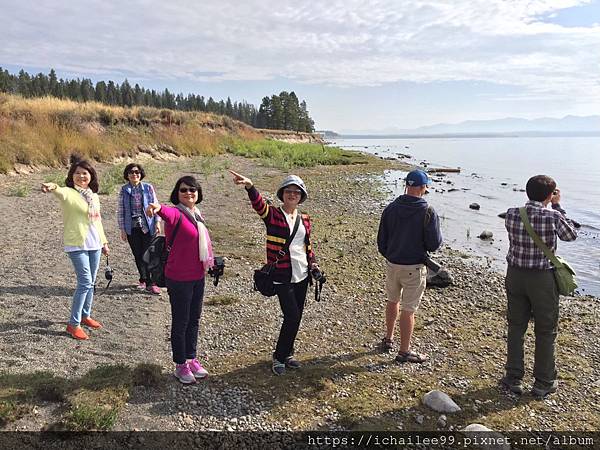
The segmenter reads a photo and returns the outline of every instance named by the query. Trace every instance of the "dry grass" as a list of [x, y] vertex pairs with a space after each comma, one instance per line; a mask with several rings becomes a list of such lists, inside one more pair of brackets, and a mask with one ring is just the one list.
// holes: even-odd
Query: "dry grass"
[[198, 112], [186, 112], [146, 107], [125, 108], [107, 106], [96, 102], [81, 103], [49, 97], [33, 99], [25, 99], [14, 95], [0, 94], [0, 173], [9, 172], [17, 164], [57, 167], [67, 164], [69, 155], [75, 151], [96, 161], [109, 161], [121, 156], [134, 156], [139, 145], [159, 145], [171, 147], [175, 153], [188, 156], [197, 155], [214, 155], [222, 152], [221, 146], [225, 137], [230, 135], [248, 139], [258, 139], [259, 135], [251, 127], [227, 117]]

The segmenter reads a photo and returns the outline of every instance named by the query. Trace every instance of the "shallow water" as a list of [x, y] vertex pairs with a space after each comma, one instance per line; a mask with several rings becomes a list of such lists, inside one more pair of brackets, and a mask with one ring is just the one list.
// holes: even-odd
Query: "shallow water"
[[[524, 205], [527, 200], [525, 192], [521, 192], [530, 176], [541, 174], [549, 175], [556, 180], [562, 195], [561, 205], [569, 217], [582, 224], [577, 241], [571, 242], [559, 242], [558, 253], [569, 261], [577, 272], [580, 293], [600, 296], [600, 138], [580, 137], [559, 138], [464, 138], [432, 139], [351, 139], [337, 140], [334, 144], [344, 148], [364, 151], [384, 157], [397, 157], [399, 153], [412, 156], [404, 161], [416, 165], [426, 164], [430, 167], [461, 167], [461, 173], [432, 174], [434, 182], [426, 199], [440, 215], [445, 242], [455, 248], [486, 257], [500, 270], [505, 270], [508, 241], [503, 219], [497, 216], [511, 207]], [[383, 177], [391, 190], [390, 200], [403, 192], [405, 171], [388, 171]], [[482, 241], [477, 236], [484, 230], [493, 231], [494, 241]], [[477, 203], [482, 207], [477, 211], [469, 208], [470, 203]]]

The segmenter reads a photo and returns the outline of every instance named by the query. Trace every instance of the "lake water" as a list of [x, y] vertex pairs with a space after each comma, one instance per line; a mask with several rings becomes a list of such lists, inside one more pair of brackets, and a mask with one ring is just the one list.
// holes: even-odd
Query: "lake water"
[[[503, 220], [497, 215], [510, 207], [523, 206], [527, 200], [526, 192], [521, 192], [531, 175], [546, 174], [555, 179], [561, 191], [561, 204], [568, 216], [582, 225], [574, 242], [559, 242], [557, 253], [569, 261], [577, 272], [580, 293], [600, 296], [600, 137], [539, 138], [455, 138], [399, 139], [339, 139], [334, 144], [343, 148], [363, 151], [385, 157], [397, 157], [401, 154], [411, 155], [410, 159], [402, 160], [417, 166], [462, 168], [460, 173], [430, 174], [434, 181], [426, 198], [439, 214], [445, 243], [454, 248], [485, 257], [499, 270], [505, 271], [508, 240]], [[383, 178], [390, 189], [390, 200], [403, 192], [405, 171], [388, 171]], [[494, 241], [484, 241], [477, 237], [484, 230], [493, 231]], [[477, 203], [482, 207], [477, 211], [469, 208], [470, 203]]]

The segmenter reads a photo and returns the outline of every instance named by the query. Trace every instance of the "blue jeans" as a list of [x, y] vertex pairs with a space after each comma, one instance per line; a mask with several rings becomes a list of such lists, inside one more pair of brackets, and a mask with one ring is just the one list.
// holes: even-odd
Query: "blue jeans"
[[83, 318], [90, 316], [93, 298], [95, 281], [100, 261], [101, 249], [88, 251], [84, 250], [71, 252], [66, 252], [74, 265], [77, 278], [77, 286], [72, 301], [71, 316], [69, 322], [72, 326], [78, 326]]

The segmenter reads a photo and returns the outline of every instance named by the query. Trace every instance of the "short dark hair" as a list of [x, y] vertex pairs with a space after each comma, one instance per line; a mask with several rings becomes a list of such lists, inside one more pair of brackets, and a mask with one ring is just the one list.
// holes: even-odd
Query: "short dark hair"
[[140, 180], [144, 179], [145, 177], [145, 172], [143, 168], [140, 164], [133, 163], [129, 163], [125, 168], [123, 174], [123, 178], [127, 181], [129, 181], [128, 176], [129, 172], [134, 168], [136, 167], [139, 169], [140, 173]]
[[170, 202], [175, 205], [180, 204], [178, 195], [179, 193], [179, 189], [182, 183], [184, 183], [189, 186], [197, 188], [198, 198], [196, 204], [200, 203], [203, 199], [202, 190], [199, 182], [192, 176], [183, 176], [177, 180], [176, 184], [170, 195]]
[[89, 184], [89, 188], [95, 193], [97, 193], [99, 189], [99, 185], [98, 178], [97, 174], [95, 170], [87, 160], [83, 159], [76, 155], [72, 155], [70, 159], [71, 165], [65, 180], [65, 185], [69, 187], [74, 188], [75, 184], [73, 180], [73, 176], [77, 168], [81, 168], [84, 169], [90, 173], [91, 179]]
[[535, 201], [541, 202], [547, 199], [550, 194], [556, 189], [556, 183], [551, 177], [544, 175], [537, 175], [530, 178], [526, 185], [526, 192], [529, 199]]

